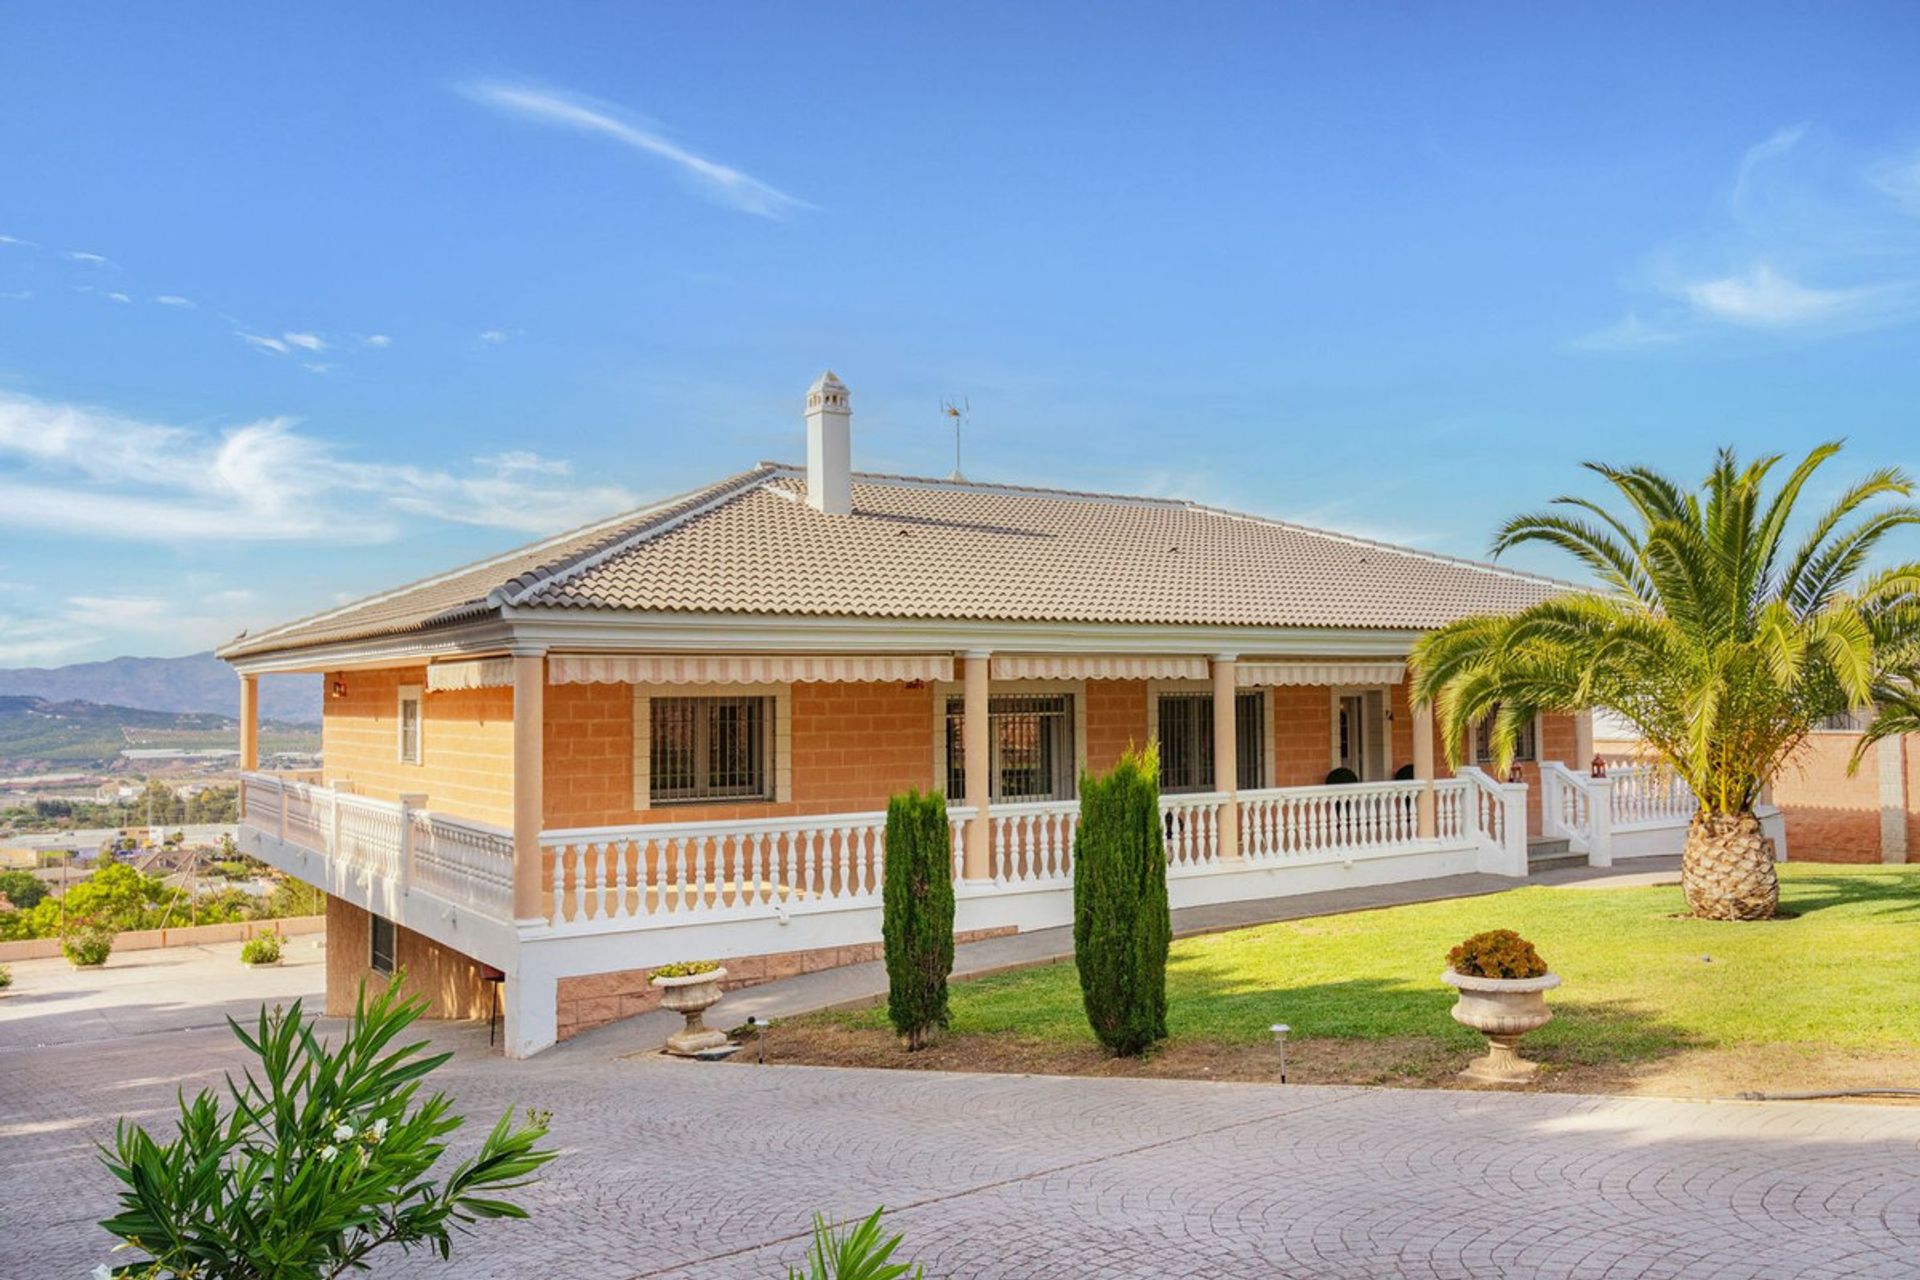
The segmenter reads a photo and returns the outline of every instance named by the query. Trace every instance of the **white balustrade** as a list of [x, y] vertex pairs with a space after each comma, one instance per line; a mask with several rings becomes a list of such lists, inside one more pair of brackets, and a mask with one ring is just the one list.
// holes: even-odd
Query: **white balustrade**
[[1689, 824], [1698, 806], [1697, 801], [1684, 781], [1670, 770], [1653, 765], [1640, 764], [1609, 768], [1608, 777], [1612, 784], [1612, 813], [1615, 830]]
[[1462, 840], [1466, 784], [1450, 779], [1434, 783], [1436, 835], [1427, 839], [1419, 835], [1419, 800], [1425, 784], [1415, 781], [1341, 784], [1248, 791], [1239, 794], [1240, 846], [1243, 856], [1257, 860], [1287, 860], [1332, 855], [1355, 858], [1415, 851]]
[[879, 903], [884, 886], [884, 812], [738, 821], [666, 822], [619, 827], [548, 831], [540, 836], [550, 871], [550, 918], [555, 924], [656, 920], [808, 910]]
[[1012, 885], [1071, 879], [1073, 843], [1079, 820], [1079, 801], [996, 803], [988, 809], [994, 883]]
[[1584, 851], [1593, 834], [1592, 786], [1589, 777], [1577, 773], [1561, 763], [1548, 761], [1540, 765], [1543, 835], [1562, 836], [1575, 842]]
[[269, 773], [251, 772], [242, 775], [245, 803], [242, 827], [325, 859], [330, 866], [361, 877], [379, 876], [405, 888], [417, 888], [453, 904], [466, 906], [499, 919], [511, 919], [513, 866], [511, 834], [503, 829], [456, 819]]
[[1197, 870], [1218, 864], [1220, 812], [1226, 797], [1219, 793], [1178, 793], [1162, 796], [1160, 802], [1165, 847], [1169, 868], [1176, 870]]

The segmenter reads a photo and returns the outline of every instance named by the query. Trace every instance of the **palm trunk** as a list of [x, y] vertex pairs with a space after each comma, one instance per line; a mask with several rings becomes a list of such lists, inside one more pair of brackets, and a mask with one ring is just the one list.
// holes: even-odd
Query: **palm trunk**
[[1762, 920], [1774, 916], [1778, 902], [1778, 881], [1774, 865], [1775, 849], [1773, 840], [1765, 835], [1757, 816], [1749, 810], [1736, 814], [1711, 814], [1702, 810], [1690, 825], [1683, 853], [1682, 888], [1689, 910], [1695, 917], [1725, 920]]

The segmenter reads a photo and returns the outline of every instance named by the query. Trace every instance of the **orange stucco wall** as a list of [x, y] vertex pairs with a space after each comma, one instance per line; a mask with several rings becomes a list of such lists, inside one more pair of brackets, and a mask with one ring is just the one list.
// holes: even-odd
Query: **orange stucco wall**
[[401, 764], [397, 740], [398, 689], [405, 685], [424, 685], [424, 669], [415, 668], [330, 673], [326, 686], [331, 691], [337, 679], [344, 687], [344, 697], [327, 696], [323, 704], [324, 780], [350, 782], [356, 793], [387, 801], [403, 794], [425, 794], [428, 808], [504, 826], [511, 824], [512, 756], [512, 693], [504, 688], [438, 692], [423, 696], [421, 764]]
[[[556, 684], [545, 691], [543, 825], [553, 828], [883, 810], [890, 795], [910, 787], [935, 788], [935, 693], [906, 683], [800, 683], [791, 686], [790, 801], [634, 809], [634, 689], [626, 684]], [[326, 778], [350, 782], [358, 793], [388, 800], [405, 793], [425, 793], [429, 807], [505, 826], [511, 824], [512, 693], [506, 688], [431, 693], [424, 698], [422, 764], [405, 766], [397, 761], [397, 689], [425, 683], [421, 668], [344, 673], [345, 695], [325, 702]], [[1329, 770], [1332, 700], [1326, 687], [1272, 687], [1275, 786], [1320, 785]], [[1095, 680], [1085, 683], [1085, 758], [1088, 769], [1108, 770], [1128, 747], [1147, 743], [1147, 685], [1143, 681]], [[1403, 683], [1391, 697], [1390, 771], [1412, 762], [1412, 716]], [[1543, 726], [1543, 756], [1572, 763], [1572, 717], [1547, 716]], [[1522, 766], [1533, 793], [1535, 829], [1538, 823], [1538, 769]], [[1446, 753], [1436, 734], [1436, 768], [1446, 773]]]
[[[427, 1017], [460, 1019], [488, 1017], [495, 993], [482, 978], [483, 966], [468, 957], [400, 926], [395, 934], [395, 967], [403, 976], [402, 990], [407, 996], [427, 999]], [[327, 901], [326, 1012], [333, 1017], [351, 1015], [363, 984], [369, 989], [382, 988], [389, 978], [370, 969], [370, 913], [356, 905], [330, 895]]]

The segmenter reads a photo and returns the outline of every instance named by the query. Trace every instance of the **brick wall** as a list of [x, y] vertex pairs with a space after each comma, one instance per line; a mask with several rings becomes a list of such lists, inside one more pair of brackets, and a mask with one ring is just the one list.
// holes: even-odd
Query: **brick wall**
[[504, 826], [511, 825], [512, 755], [512, 692], [506, 688], [439, 692], [423, 695], [421, 764], [410, 765], [399, 762], [397, 737], [398, 689], [405, 685], [424, 686], [423, 667], [332, 673], [326, 678], [329, 691], [336, 679], [345, 683], [345, 697], [326, 697], [323, 706], [324, 780], [351, 782], [355, 793], [390, 801], [402, 794], [425, 794], [429, 808]]
[[[404, 973], [403, 991], [410, 996], [424, 996], [428, 1001], [427, 1017], [461, 1019], [489, 1017], [494, 993], [492, 985], [481, 980], [483, 966], [468, 957], [400, 926], [396, 929], [395, 966]], [[369, 989], [385, 986], [388, 976], [374, 973], [370, 967], [370, 915], [364, 908], [330, 895], [327, 904], [326, 1013], [338, 1017], [352, 1014], [363, 982]]]
[[1101, 773], [1111, 770], [1129, 747], [1142, 748], [1147, 744], [1148, 717], [1146, 681], [1091, 680], [1086, 682], [1086, 725], [1085, 764], [1090, 772]]
[[[1843, 862], [1879, 862], [1881, 858], [1880, 796], [1876, 760], [1870, 752], [1855, 775], [1848, 776], [1846, 766], [1858, 740], [1857, 734], [1814, 733], [1775, 778], [1773, 798], [1785, 817], [1790, 856], [1796, 860]], [[1909, 811], [1910, 834], [1915, 816]]]

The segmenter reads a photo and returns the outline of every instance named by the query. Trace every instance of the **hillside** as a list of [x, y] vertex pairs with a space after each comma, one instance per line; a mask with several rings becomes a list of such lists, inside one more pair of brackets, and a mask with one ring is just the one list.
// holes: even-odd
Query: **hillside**
[[[86, 702], [106, 708], [178, 713], [205, 713], [232, 718], [238, 715], [238, 681], [234, 670], [208, 652], [173, 658], [124, 657], [51, 668], [0, 669], [0, 694], [44, 699], [55, 703]], [[262, 718], [297, 724], [317, 724], [321, 718], [321, 682], [317, 676], [280, 676], [261, 679]]]
[[[238, 729], [234, 717], [202, 712], [183, 713], [155, 711], [74, 700], [56, 702], [45, 698], [0, 695], [0, 774], [32, 773], [50, 766], [106, 768], [114, 763], [125, 748], [217, 749], [237, 747]], [[317, 750], [319, 735], [316, 729], [266, 720], [261, 729], [264, 750]]]

